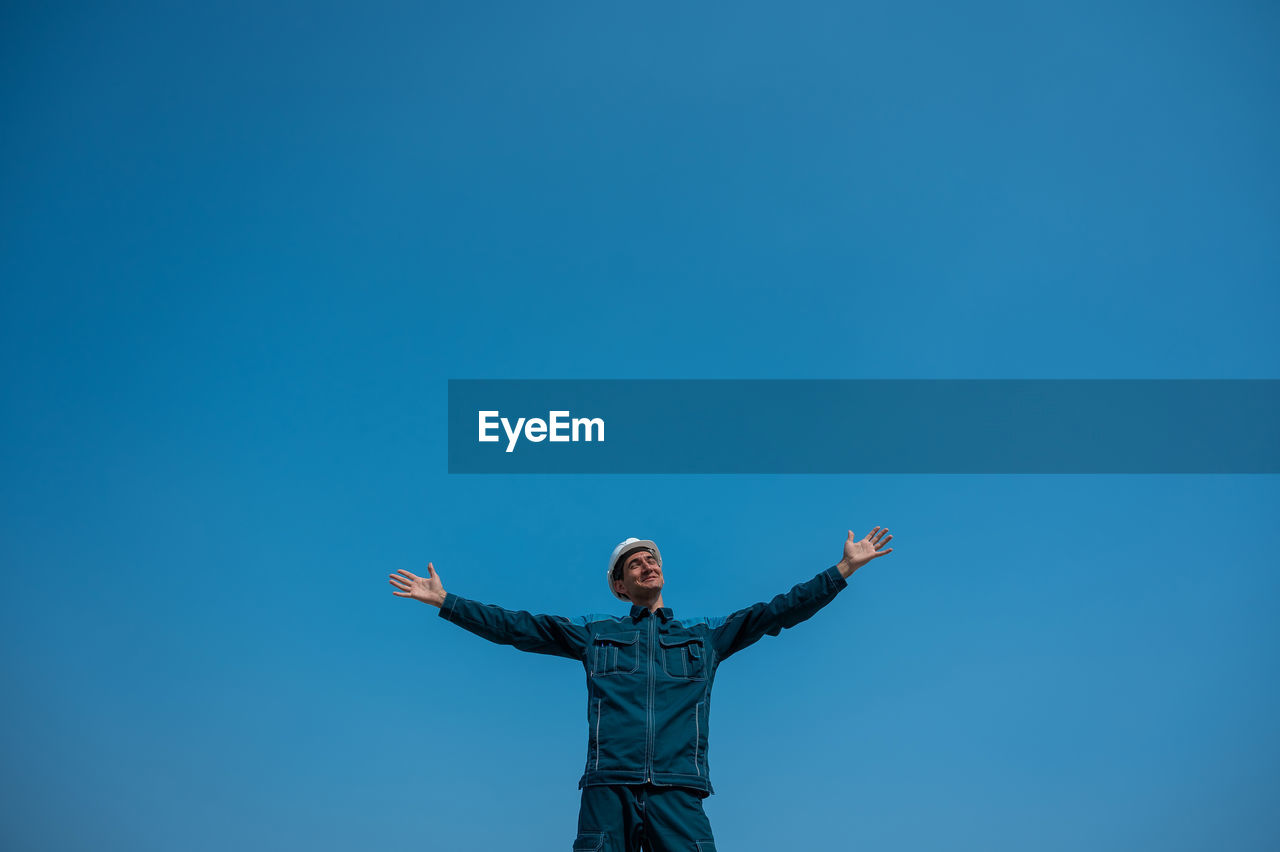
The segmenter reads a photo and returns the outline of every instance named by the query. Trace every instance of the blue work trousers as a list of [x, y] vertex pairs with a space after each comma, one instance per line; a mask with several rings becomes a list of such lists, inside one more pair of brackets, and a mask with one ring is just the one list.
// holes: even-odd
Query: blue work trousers
[[574, 852], [716, 852], [709, 821], [703, 809], [703, 797], [697, 791], [676, 787], [660, 787], [649, 785], [594, 785], [583, 788], [577, 836], [573, 846]]

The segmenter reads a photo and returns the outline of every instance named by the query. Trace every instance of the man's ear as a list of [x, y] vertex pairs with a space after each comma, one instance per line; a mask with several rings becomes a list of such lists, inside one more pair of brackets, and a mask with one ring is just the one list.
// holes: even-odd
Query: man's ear
[[624, 587], [620, 578], [613, 578], [611, 582], [616, 594], [624, 600], [629, 602], [629, 598], [626, 593]]

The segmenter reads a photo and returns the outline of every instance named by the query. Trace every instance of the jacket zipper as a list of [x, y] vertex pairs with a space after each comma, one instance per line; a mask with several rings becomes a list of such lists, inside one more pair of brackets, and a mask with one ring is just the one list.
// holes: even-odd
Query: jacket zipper
[[655, 675], [656, 614], [650, 612], [650, 636], [648, 666], [648, 695], [646, 711], [647, 715], [647, 741], [645, 771], [645, 783], [650, 783], [652, 775], [652, 762], [654, 738], [654, 718], [653, 711]]

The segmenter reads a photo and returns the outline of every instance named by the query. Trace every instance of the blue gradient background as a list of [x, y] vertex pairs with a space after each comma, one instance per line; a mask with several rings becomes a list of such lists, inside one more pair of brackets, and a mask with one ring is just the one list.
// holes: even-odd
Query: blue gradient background
[[[0, 419], [0, 675], [0, 841], [9, 850], [568, 849], [587, 730], [580, 668], [486, 644], [390, 593], [386, 573], [435, 563], [449, 591], [511, 606], [571, 614], [608, 609], [603, 560], [623, 536], [654, 537], [666, 556], [667, 602], [683, 614], [720, 614], [779, 592], [836, 561], [846, 528], [892, 527], [897, 552], [865, 568], [826, 612], [726, 664], [718, 679], [710, 758], [718, 794], [707, 803], [721, 849], [1274, 850], [1280, 837], [1278, 486], [1275, 476], [448, 476], [444, 470], [447, 378], [1278, 378], [1278, 11], [1268, 3], [846, 4], [166, 4], [6, 4], [2, 16]], [[862, 417], [890, 415], [869, 399]]]

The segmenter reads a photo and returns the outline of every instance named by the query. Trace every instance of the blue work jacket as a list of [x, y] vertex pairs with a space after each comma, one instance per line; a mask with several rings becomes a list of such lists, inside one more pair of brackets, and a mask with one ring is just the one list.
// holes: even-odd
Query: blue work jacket
[[589, 738], [585, 771], [578, 785], [653, 784], [691, 788], [705, 794], [712, 793], [707, 759], [711, 690], [718, 663], [762, 638], [807, 620], [848, 585], [835, 566], [782, 594], [724, 617], [681, 620], [665, 607], [653, 611], [634, 605], [625, 617], [600, 615], [575, 618], [533, 614], [486, 605], [449, 593], [440, 609], [440, 616], [488, 640], [532, 652], [566, 657], [582, 661], [587, 677]]

